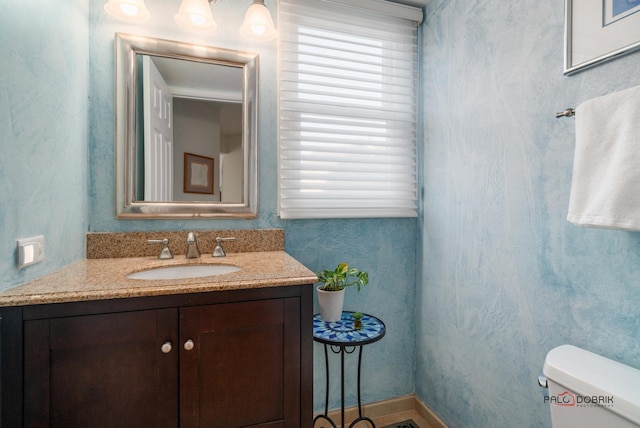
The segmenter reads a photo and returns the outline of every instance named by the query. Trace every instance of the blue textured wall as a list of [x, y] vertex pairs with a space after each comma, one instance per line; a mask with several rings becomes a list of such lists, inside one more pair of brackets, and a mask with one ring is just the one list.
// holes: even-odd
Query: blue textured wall
[[528, 2], [433, 0], [428, 7], [423, 41], [425, 128], [425, 199], [421, 252], [422, 276], [418, 290], [416, 391], [451, 427], [550, 427], [549, 408], [543, 404], [542, 393], [536, 382], [547, 351], [560, 344], [569, 343], [640, 368], [640, 233], [578, 228], [566, 222], [574, 147], [574, 119], [555, 119], [555, 113], [593, 97], [640, 84], [640, 51], [569, 77], [563, 76], [563, 2], [552, 0]]
[[[88, 6], [86, 0], [46, 2], [35, 0], [3, 0], [0, 16], [0, 55], [2, 62], [0, 69], [0, 290], [49, 273], [84, 257], [84, 246], [88, 214], [87, 120], [88, 102]], [[21, 270], [16, 269], [16, 239], [36, 236], [45, 235], [45, 261]]]
[[[347, 309], [360, 310], [380, 316], [387, 324], [389, 332], [382, 341], [367, 347], [364, 354], [363, 399], [366, 403], [414, 393], [413, 371], [415, 359], [414, 321], [417, 226], [417, 219], [282, 221], [276, 217], [277, 197], [276, 179], [277, 153], [276, 42], [252, 42], [245, 39], [237, 32], [250, 1], [218, 1], [212, 10], [219, 27], [209, 35], [198, 35], [183, 30], [174, 23], [172, 17], [180, 3], [176, 0], [155, 0], [146, 2], [153, 19], [145, 23], [134, 25], [116, 21], [104, 13], [101, 2], [91, 2], [90, 13], [91, 50], [90, 55], [91, 92], [90, 134], [91, 154], [91, 196], [90, 231], [178, 230], [235, 228], [264, 228], [277, 227], [285, 229], [287, 251], [314, 271], [333, 267], [344, 260], [370, 273], [370, 285], [358, 295], [354, 290], [349, 290], [345, 305]], [[115, 32], [130, 33], [256, 52], [260, 53], [259, 158], [259, 217], [255, 220], [216, 220], [162, 221], [116, 220], [114, 216], [114, 130], [113, 41]], [[324, 372], [322, 347], [315, 344], [315, 408], [321, 410], [324, 404]], [[351, 375], [347, 405], [355, 405], [355, 355], [348, 362]], [[330, 408], [339, 407], [339, 393], [337, 372], [334, 364]], [[275, 18], [275, 1], [266, 1]]]
[[[148, 2], [155, 21], [136, 27], [115, 21], [103, 14], [101, 2], [44, 2], [11, 0], [0, 15], [0, 53], [3, 59], [0, 83], [0, 261], [1, 289], [50, 272], [83, 257], [85, 230], [104, 231], [274, 227], [286, 228], [286, 250], [315, 271], [346, 259], [371, 273], [371, 285], [359, 295], [348, 293], [347, 308], [365, 310], [384, 318], [390, 333], [381, 342], [364, 348], [364, 401], [386, 399], [410, 393], [414, 390], [452, 427], [550, 426], [548, 411], [535, 380], [547, 351], [558, 344], [571, 343], [640, 368], [640, 306], [640, 235], [636, 233], [577, 228], [565, 222], [573, 153], [573, 120], [553, 118], [554, 113], [586, 99], [638, 84], [639, 52], [569, 77], [562, 76], [563, 11], [560, 2], [548, 0], [514, 5], [496, 1], [432, 0], [424, 30], [425, 192], [424, 221], [388, 220], [279, 221], [276, 216], [276, 80], [275, 45], [246, 42], [235, 31], [249, 2], [219, 2], [214, 8], [221, 29], [209, 36], [193, 36], [175, 27], [170, 19], [178, 2], [158, 1]], [[255, 51], [261, 53], [260, 158], [260, 217], [251, 221], [116, 221], [113, 213], [113, 34], [115, 30]], [[15, 269], [15, 239], [39, 234], [47, 238], [46, 262], [21, 271]], [[316, 410], [323, 405], [322, 353], [316, 344]], [[420, 234], [420, 266], [416, 270], [415, 241]], [[338, 388], [334, 381], [330, 407], [337, 407]], [[355, 391], [349, 391], [348, 404], [353, 404]], [[414, 273], [421, 278], [416, 292]], [[418, 303], [414, 324], [414, 296]]]

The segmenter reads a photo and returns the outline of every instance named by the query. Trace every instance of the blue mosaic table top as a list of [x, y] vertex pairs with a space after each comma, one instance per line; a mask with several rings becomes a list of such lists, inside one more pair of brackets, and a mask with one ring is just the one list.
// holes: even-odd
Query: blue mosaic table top
[[326, 322], [322, 320], [320, 314], [313, 315], [313, 336], [314, 340], [326, 344], [342, 346], [353, 346], [362, 345], [374, 342], [382, 338], [386, 332], [386, 328], [383, 322], [379, 319], [371, 315], [363, 314], [361, 329], [355, 329], [351, 311], [344, 311], [340, 321], [334, 322]]

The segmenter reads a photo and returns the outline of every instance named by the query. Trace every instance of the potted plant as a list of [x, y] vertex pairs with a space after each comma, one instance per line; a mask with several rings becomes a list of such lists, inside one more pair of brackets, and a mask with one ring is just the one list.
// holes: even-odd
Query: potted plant
[[355, 268], [351, 268], [347, 262], [342, 262], [333, 270], [325, 270], [316, 273], [321, 283], [317, 288], [318, 294], [318, 299], [322, 320], [326, 322], [335, 322], [341, 319], [344, 301], [344, 291], [346, 287], [356, 285], [357, 292], [368, 283], [368, 273]]
[[354, 321], [354, 329], [357, 330], [361, 329], [362, 327], [362, 319], [364, 315], [362, 312], [353, 312], [352, 315], [352, 317]]

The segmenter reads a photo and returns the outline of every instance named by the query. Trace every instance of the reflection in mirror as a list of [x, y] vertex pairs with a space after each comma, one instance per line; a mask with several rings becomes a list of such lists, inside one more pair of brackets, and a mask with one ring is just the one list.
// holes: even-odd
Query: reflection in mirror
[[[211, 64], [147, 55], [137, 55], [137, 123], [144, 123], [138, 127], [136, 151], [136, 201], [207, 201], [241, 203], [243, 175], [242, 154], [242, 84], [243, 70], [239, 66]], [[194, 153], [201, 158], [199, 163], [192, 158]]]
[[247, 53], [128, 35], [116, 34], [116, 98], [117, 216], [121, 218], [255, 217], [257, 194], [256, 161], [257, 55]]

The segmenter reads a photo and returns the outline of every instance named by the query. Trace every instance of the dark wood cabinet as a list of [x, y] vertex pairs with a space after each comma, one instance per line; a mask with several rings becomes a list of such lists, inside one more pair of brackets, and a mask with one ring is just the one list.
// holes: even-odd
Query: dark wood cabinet
[[176, 352], [162, 352], [163, 343], [175, 342], [177, 335], [177, 309], [154, 310], [25, 321], [24, 326], [24, 416], [25, 426], [36, 427], [50, 426], [67, 428], [96, 426], [96, 420], [101, 426], [139, 427], [143, 426], [172, 427], [177, 426], [177, 408], [178, 360]]
[[55, 427], [303, 427], [312, 425], [311, 298], [309, 286], [288, 286], [269, 289], [249, 290], [47, 305], [2, 309], [2, 426]]
[[285, 420], [299, 420], [299, 381], [300, 359], [299, 346], [290, 353], [284, 343], [299, 343], [299, 323], [294, 322], [299, 316], [299, 308], [295, 301], [273, 300], [181, 308], [180, 337], [190, 350], [184, 350], [180, 361], [181, 427], [221, 427], [270, 426], [285, 426]]

